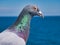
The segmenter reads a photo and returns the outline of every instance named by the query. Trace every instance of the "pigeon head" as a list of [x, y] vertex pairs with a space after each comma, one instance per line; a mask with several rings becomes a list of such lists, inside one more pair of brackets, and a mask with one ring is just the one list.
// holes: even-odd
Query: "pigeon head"
[[27, 11], [32, 17], [37, 15], [43, 17], [44, 17], [42, 14], [41, 10], [39, 10], [39, 8], [35, 5], [28, 5], [24, 8], [26, 13]]

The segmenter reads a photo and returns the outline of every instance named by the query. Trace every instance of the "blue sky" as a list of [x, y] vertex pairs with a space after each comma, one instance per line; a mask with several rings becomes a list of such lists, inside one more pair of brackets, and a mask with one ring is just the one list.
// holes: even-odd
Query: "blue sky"
[[44, 16], [60, 16], [60, 0], [0, 0], [0, 16], [18, 16], [21, 11], [25, 6], [29, 4], [33, 4], [38, 5], [38, 6], [41, 10], [43, 12]]

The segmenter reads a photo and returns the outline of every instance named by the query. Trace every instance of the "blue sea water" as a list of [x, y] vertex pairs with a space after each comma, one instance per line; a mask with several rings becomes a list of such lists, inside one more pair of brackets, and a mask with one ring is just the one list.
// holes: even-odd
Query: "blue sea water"
[[[45, 18], [43, 19], [39, 17], [36, 17], [32, 18], [30, 28], [31, 26], [30, 30], [30, 34], [27, 42], [27, 45], [60, 45], [60, 16], [45, 16]], [[17, 17], [0, 17], [0, 32], [5, 31], [3, 30], [10, 26], [16, 21]]]

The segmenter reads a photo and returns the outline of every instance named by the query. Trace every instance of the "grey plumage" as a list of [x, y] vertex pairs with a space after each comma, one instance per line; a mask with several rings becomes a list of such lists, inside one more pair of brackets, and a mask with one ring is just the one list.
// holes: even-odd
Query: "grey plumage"
[[[0, 39], [1, 39], [0, 41], [0, 45], [7, 45], [9, 43], [11, 45], [25, 45], [28, 37], [29, 35], [30, 22], [31, 18], [36, 15], [41, 16], [42, 16], [41, 12], [39, 12], [39, 10], [37, 6], [33, 5], [27, 5], [27, 6], [23, 8], [23, 9], [19, 15], [18, 18], [14, 24], [10, 27], [5, 30], [5, 31], [0, 34]], [[5, 44], [2, 44], [3, 43]]]

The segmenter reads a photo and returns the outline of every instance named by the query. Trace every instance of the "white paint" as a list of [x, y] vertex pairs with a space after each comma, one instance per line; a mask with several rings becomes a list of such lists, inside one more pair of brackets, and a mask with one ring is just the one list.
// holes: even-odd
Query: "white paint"
[[3, 32], [1, 33], [0, 34], [0, 45], [26, 45], [26, 43], [23, 38], [19, 37], [14, 33], [10, 32]]

